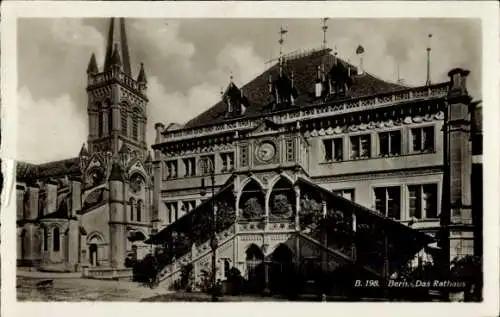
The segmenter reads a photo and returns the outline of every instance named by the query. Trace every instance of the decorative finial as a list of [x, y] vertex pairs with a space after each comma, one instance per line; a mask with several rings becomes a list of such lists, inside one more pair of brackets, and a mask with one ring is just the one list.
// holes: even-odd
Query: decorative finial
[[430, 62], [431, 44], [432, 34], [428, 34], [428, 43], [426, 51], [427, 51], [427, 73], [426, 84], [427, 86], [431, 85], [430, 72]]
[[324, 18], [322, 19], [323, 23], [322, 29], [323, 31], [323, 48], [326, 48], [327, 46], [326, 34], [328, 29], [327, 22], [329, 18]]
[[280, 45], [280, 54], [279, 52], [280, 59], [280, 64], [282, 63], [282, 59], [284, 43], [284, 36], [287, 32], [288, 34], [288, 30], [287, 30], [282, 26], [281, 25], [279, 35], [280, 33], [280, 38], [278, 42]]

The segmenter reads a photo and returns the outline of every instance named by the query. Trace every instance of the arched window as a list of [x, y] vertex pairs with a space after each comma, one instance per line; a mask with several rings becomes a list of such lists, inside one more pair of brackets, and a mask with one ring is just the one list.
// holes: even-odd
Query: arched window
[[130, 198], [129, 202], [130, 206], [130, 221], [134, 221], [134, 210], [135, 200], [134, 198]]
[[139, 120], [137, 113], [134, 113], [132, 119], [132, 135], [135, 140], [138, 140], [138, 118]]
[[128, 124], [127, 111], [125, 107], [121, 107], [120, 111], [121, 113], [121, 130], [123, 135], [126, 136], [127, 136], [128, 130]]
[[142, 204], [143, 204], [142, 200], [138, 200], [137, 205], [137, 213], [136, 218], [137, 222], [141, 222], [142, 214]]
[[48, 249], [48, 232], [47, 228], [44, 227], [43, 230], [43, 241], [44, 251], [47, 251]]
[[59, 251], [60, 249], [60, 232], [58, 227], [55, 227], [53, 230], [53, 251]]
[[113, 124], [112, 117], [113, 119], [112, 113], [112, 109], [110, 108], [108, 108], [108, 133], [110, 136], [113, 129]]
[[100, 137], [104, 135], [104, 122], [103, 124], [104, 118], [104, 113], [100, 112], [99, 111], [98, 118], [98, 136]]
[[112, 117], [113, 117], [112, 114], [111, 101], [108, 99], [104, 102], [103, 107], [107, 117], [107, 134], [110, 136], [113, 128]]

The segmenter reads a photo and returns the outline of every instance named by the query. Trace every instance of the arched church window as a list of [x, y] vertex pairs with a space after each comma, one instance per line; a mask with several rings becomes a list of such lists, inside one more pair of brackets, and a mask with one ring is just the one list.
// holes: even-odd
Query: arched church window
[[138, 138], [138, 117], [136, 113], [135, 112], [132, 118], [132, 135], [135, 140], [139, 139]]
[[134, 198], [130, 198], [129, 202], [130, 206], [130, 221], [134, 221], [134, 214], [135, 204], [135, 200]]
[[108, 135], [111, 135], [112, 129], [113, 131], [113, 126], [111, 102], [108, 98], [104, 103], [104, 107], [106, 112], [107, 112], [107, 129]]
[[128, 123], [127, 112], [125, 108], [123, 106], [121, 109], [121, 130], [123, 135], [126, 136], [127, 136], [128, 130]]
[[47, 251], [48, 249], [48, 232], [47, 228], [44, 227], [43, 230], [43, 243], [44, 251]]
[[100, 112], [98, 118], [98, 136], [100, 137], [104, 135], [104, 113]]
[[143, 204], [142, 200], [138, 200], [137, 205], [137, 211], [136, 218], [137, 222], [141, 222], [142, 216], [142, 210]]
[[58, 227], [55, 227], [53, 230], [53, 251], [59, 251], [60, 249], [60, 232]]

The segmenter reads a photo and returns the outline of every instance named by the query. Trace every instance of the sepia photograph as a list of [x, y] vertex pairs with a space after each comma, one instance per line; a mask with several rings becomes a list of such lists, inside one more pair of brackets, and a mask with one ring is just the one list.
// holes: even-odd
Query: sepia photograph
[[100, 17], [21, 17], [16, 20], [17, 119], [15, 181], [16, 236], [15, 245], [15, 296], [19, 302], [123, 302], [483, 302], [485, 294], [483, 207], [483, 25], [480, 18], [349, 18], [331, 16], [296, 18], [135, 17], [118, 14]]

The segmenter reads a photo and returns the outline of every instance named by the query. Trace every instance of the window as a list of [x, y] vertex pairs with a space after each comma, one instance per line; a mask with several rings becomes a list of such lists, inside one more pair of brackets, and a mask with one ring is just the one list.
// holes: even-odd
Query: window
[[380, 156], [393, 156], [401, 154], [401, 131], [391, 131], [389, 132], [384, 132], [379, 134], [380, 150]]
[[249, 148], [248, 144], [242, 144], [240, 147], [240, 165], [241, 167], [245, 167], [249, 165], [249, 155], [248, 157]]
[[335, 139], [331, 139], [323, 140], [324, 147], [325, 151], [325, 155], [324, 157], [325, 161], [342, 161], [343, 159], [343, 142], [342, 138], [333, 138]]
[[391, 187], [374, 188], [375, 198], [375, 209], [383, 215], [389, 218], [393, 218], [399, 221], [401, 212], [400, 191], [400, 186], [395, 186]]
[[98, 115], [98, 136], [101, 137], [104, 135], [104, 125], [103, 121], [104, 117], [104, 114], [100, 112]]
[[222, 163], [222, 167], [221, 172], [229, 172], [233, 170], [234, 168], [234, 153], [222, 153], [221, 156]]
[[333, 193], [336, 195], [340, 196], [349, 200], [354, 201], [355, 197], [354, 194], [355, 190], [353, 189], [342, 189], [340, 190], [333, 190]]
[[215, 166], [214, 167], [215, 162], [214, 155], [205, 155], [200, 158], [200, 161], [203, 163], [200, 163], [201, 170], [201, 174], [204, 175], [210, 174], [212, 172], [216, 172], [213, 170]]
[[58, 227], [55, 227], [53, 230], [53, 251], [59, 251], [60, 249], [60, 232]]
[[419, 128], [415, 128], [411, 130], [412, 138], [412, 152], [430, 152], [434, 151], [434, 125], [429, 127]]
[[185, 176], [195, 176], [196, 174], [196, 169], [195, 158], [185, 158], [183, 160], [185, 171]]
[[112, 109], [109, 109], [108, 112], [108, 135], [111, 135], [113, 128], [113, 123], [112, 119], [113, 119], [112, 113]]
[[371, 148], [370, 135], [368, 134], [364, 135], [352, 136], [350, 137], [351, 145], [351, 152], [350, 159], [362, 159], [369, 158], [370, 156], [370, 150]]
[[166, 179], [175, 178], [177, 177], [177, 160], [173, 160], [171, 161], [167, 161], [166, 164]]
[[141, 222], [142, 220], [142, 210], [143, 204], [142, 200], [138, 200], [137, 204], [136, 217], [137, 222]]
[[137, 114], [134, 114], [132, 122], [132, 135], [135, 140], [138, 140], [138, 118]]
[[427, 184], [425, 185], [414, 185], [408, 186], [409, 194], [409, 216], [414, 217], [418, 219], [429, 218], [438, 218], [437, 203], [437, 184]]
[[195, 200], [192, 200], [188, 201], [183, 201], [182, 204], [182, 209], [184, 213], [186, 213], [192, 211], [196, 206], [196, 202]]
[[293, 139], [287, 139], [286, 142], [286, 158], [287, 162], [291, 162], [295, 161], [294, 141]]
[[44, 251], [47, 251], [48, 249], [48, 240], [49, 240], [48, 236], [48, 232], [47, 228], [44, 227], [43, 230], [43, 247]]
[[128, 130], [128, 121], [126, 109], [122, 108], [121, 111], [121, 130], [123, 135], [126, 136], [127, 136]]
[[170, 224], [174, 222], [178, 219], [177, 204], [177, 202], [168, 202], [164, 204], [166, 204], [166, 207], [168, 215], [168, 223]]
[[134, 221], [134, 214], [135, 204], [135, 200], [134, 198], [130, 198], [129, 202], [130, 208], [130, 221]]

